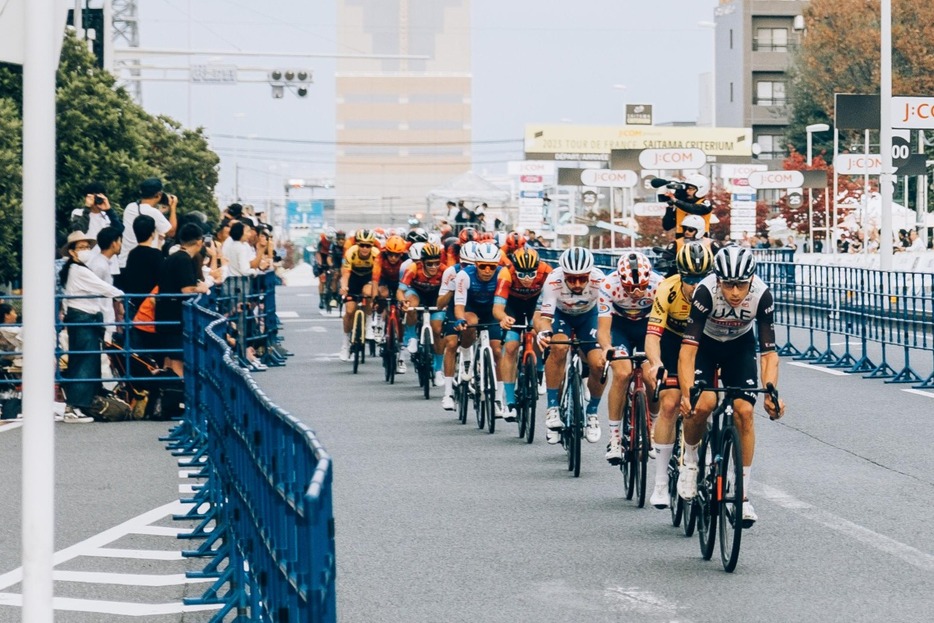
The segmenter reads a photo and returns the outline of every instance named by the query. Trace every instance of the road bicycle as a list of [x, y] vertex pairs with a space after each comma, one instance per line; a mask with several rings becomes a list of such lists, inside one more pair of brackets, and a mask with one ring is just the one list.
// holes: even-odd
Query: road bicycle
[[366, 314], [363, 308], [365, 302], [369, 297], [362, 295], [348, 295], [347, 299], [355, 301], [357, 305], [352, 318], [352, 324], [350, 348], [350, 352], [353, 362], [353, 373], [357, 375], [359, 364], [365, 363], [366, 353], [366, 341], [365, 336]]
[[538, 361], [535, 346], [535, 334], [532, 325], [512, 325], [511, 330], [520, 332], [520, 341], [522, 345], [516, 380], [515, 396], [519, 439], [524, 438], [529, 445], [534, 439], [536, 408], [538, 397]]
[[411, 356], [416, 372], [420, 387], [423, 391], [426, 400], [430, 398], [430, 390], [433, 378], [434, 342], [434, 335], [431, 325], [431, 313], [442, 310], [441, 308], [425, 306], [412, 306], [407, 309], [417, 313], [417, 324], [419, 328], [417, 351]]
[[469, 387], [474, 400], [474, 407], [478, 428], [482, 430], [486, 424], [489, 434], [494, 434], [496, 415], [495, 410], [496, 390], [497, 390], [494, 353], [490, 343], [489, 332], [489, 327], [498, 327], [500, 323], [479, 323], [466, 326], [477, 329], [477, 338], [473, 343], [472, 368], [471, 381]]
[[564, 426], [561, 431], [561, 443], [567, 453], [568, 465], [568, 470], [573, 472], [574, 477], [579, 477], [581, 461], [581, 442], [584, 432], [585, 421], [584, 410], [583, 363], [578, 350], [583, 345], [596, 344], [595, 340], [580, 340], [575, 337], [568, 340], [551, 340], [549, 345], [566, 345], [570, 346], [565, 366], [565, 375], [563, 380], [559, 402], [559, 409]]
[[339, 293], [339, 277], [340, 273], [339, 269], [333, 268], [328, 268], [325, 273], [325, 291], [323, 295], [325, 307], [324, 311], [328, 313], [337, 312], [337, 316], [342, 316], [344, 300]]
[[462, 351], [458, 347], [455, 362], [455, 373], [454, 396], [455, 402], [457, 406], [457, 415], [458, 419], [461, 424], [466, 424], [469, 405], [471, 400], [470, 385], [472, 378], [465, 378], [463, 373], [467, 364], [463, 360]]
[[770, 382], [765, 388], [727, 387], [711, 388], [699, 380], [691, 390], [691, 407], [693, 411], [702, 392], [713, 391], [722, 396], [710, 416], [708, 427], [701, 441], [698, 456], [697, 493], [691, 502], [697, 519], [697, 530], [702, 558], [711, 559], [719, 525], [721, 562], [725, 571], [732, 572], [738, 561], [742, 532], [744, 525], [742, 518], [744, 495], [742, 450], [739, 433], [734, 423], [733, 402], [745, 393], [769, 394], [775, 405], [780, 404], [777, 389]]
[[681, 527], [685, 537], [691, 537], [694, 533], [696, 522], [696, 514], [694, 504], [686, 503], [677, 493], [677, 483], [683, 463], [684, 450], [683, 429], [683, 419], [679, 414], [675, 426], [675, 437], [673, 445], [672, 455], [667, 468], [668, 478], [669, 506], [673, 527]]
[[[642, 367], [647, 358], [644, 352], [634, 352], [630, 355], [621, 350], [611, 349], [606, 352], [606, 364], [603, 371], [601, 381], [605, 384], [610, 362], [627, 360], [632, 362], [633, 370], [627, 391], [622, 417], [622, 434], [623, 456], [619, 464], [623, 479], [626, 499], [631, 500], [635, 496], [639, 508], [644, 508], [647, 476], [647, 467], [651, 445], [651, 429], [648, 414], [648, 401]], [[660, 368], [656, 380], [653, 401], [657, 403], [665, 369]]]
[[393, 385], [394, 383], [400, 350], [400, 322], [397, 302], [391, 299], [387, 298], [386, 322], [384, 333], [384, 338], [381, 345], [381, 353], [385, 377], [385, 381]]

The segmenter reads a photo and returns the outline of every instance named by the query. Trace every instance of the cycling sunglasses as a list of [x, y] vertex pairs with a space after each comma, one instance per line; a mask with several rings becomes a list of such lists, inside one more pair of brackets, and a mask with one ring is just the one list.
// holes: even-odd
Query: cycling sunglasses
[[516, 274], [519, 279], [527, 280], [535, 278], [537, 274], [537, 269], [532, 271], [516, 271]]
[[499, 264], [492, 263], [476, 263], [477, 270], [490, 271], [495, 271]]
[[648, 288], [647, 284], [645, 285], [638, 285], [622, 284], [623, 289], [629, 292], [643, 291]]
[[357, 244], [358, 248], [363, 248], [367, 249], [372, 248], [373, 245], [371, 244]]
[[440, 260], [435, 260], [431, 261], [425, 261], [423, 262], [424, 266], [429, 267], [436, 267], [440, 266]]
[[566, 275], [565, 279], [568, 284], [586, 284], [590, 279], [589, 273], [584, 275]]
[[751, 281], [743, 280], [720, 280], [719, 283], [726, 287], [730, 289], [742, 289], [751, 285]]
[[682, 283], [689, 285], [696, 285], [702, 281], [706, 277], [702, 275], [682, 275], [681, 278]]

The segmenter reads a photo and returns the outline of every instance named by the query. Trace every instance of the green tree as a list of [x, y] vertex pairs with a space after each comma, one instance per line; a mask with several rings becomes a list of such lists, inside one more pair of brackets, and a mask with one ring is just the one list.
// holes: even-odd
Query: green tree
[[[93, 179], [104, 184], [113, 205], [121, 207], [138, 198], [138, 184], [142, 179], [153, 176], [162, 178], [168, 190], [180, 197], [179, 213], [199, 210], [214, 220], [220, 215], [212, 193], [217, 182], [219, 157], [209, 149], [202, 129], [190, 130], [168, 117], [151, 115], [133, 101], [125, 89], [116, 87], [114, 76], [95, 67], [94, 56], [71, 33], [64, 39], [57, 80], [57, 120], [56, 221], [59, 233], [66, 229], [72, 209], [83, 205], [83, 187]], [[0, 202], [0, 281], [17, 279], [20, 271], [21, 223], [21, 165], [22, 73], [20, 67], [0, 63]]]

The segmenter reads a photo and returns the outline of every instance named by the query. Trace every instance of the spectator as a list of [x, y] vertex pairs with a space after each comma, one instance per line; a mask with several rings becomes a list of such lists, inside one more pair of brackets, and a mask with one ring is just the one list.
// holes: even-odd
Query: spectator
[[[144, 214], [152, 217], [155, 222], [155, 239], [151, 245], [160, 250], [166, 237], [174, 236], [177, 226], [177, 218], [176, 209], [178, 200], [176, 196], [167, 194], [163, 190], [162, 182], [156, 178], [150, 178], [143, 181], [140, 185], [140, 191], [141, 199], [126, 206], [123, 217], [124, 231], [123, 247], [119, 256], [120, 269], [126, 266], [128, 255], [139, 244], [131, 227], [137, 216]], [[160, 204], [168, 210], [168, 217], [163, 213], [159, 206]]]
[[904, 229], [900, 229], [898, 233], [898, 243], [895, 250], [904, 250], [908, 248], [911, 244], [909, 239], [908, 230]]
[[447, 201], [446, 203], [445, 218], [449, 221], [455, 221], [460, 211], [454, 201]]
[[[159, 285], [160, 295], [176, 295], [200, 293], [207, 293], [210, 289], [201, 279], [200, 271], [196, 271], [195, 259], [199, 256], [204, 243], [201, 229], [195, 223], [188, 223], [181, 228], [178, 238], [180, 249], [165, 260], [161, 270]], [[159, 337], [161, 348], [173, 351], [165, 356], [163, 367], [169, 368], [181, 378], [184, 373], [183, 359], [182, 310], [182, 303], [186, 297], [178, 296], [160, 296], [156, 301], [155, 311], [156, 333]]]
[[148, 295], [158, 283], [162, 264], [164, 260], [161, 250], [152, 246], [155, 240], [155, 221], [150, 215], [141, 215], [135, 219], [133, 226], [134, 233], [139, 245], [129, 253], [125, 269], [121, 272], [120, 285], [127, 294], [138, 295], [129, 299], [130, 317], [134, 316], [143, 296]]
[[124, 227], [116, 213], [112, 208], [102, 183], [98, 182], [90, 182], [85, 188], [84, 207], [73, 212], [72, 219], [69, 227], [70, 231], [80, 231], [95, 239], [98, 232], [105, 227], [112, 227], [122, 233]]
[[789, 249], [794, 253], [798, 247], [796, 242], [794, 236], [790, 235], [787, 238], [784, 248]]
[[66, 297], [85, 297], [81, 298], [65, 298], [64, 303], [69, 347], [67, 377], [73, 381], [65, 387], [66, 401], [65, 422], [74, 423], [92, 422], [93, 418], [83, 413], [81, 409], [88, 409], [100, 390], [101, 358], [105, 306], [112, 306], [111, 298], [123, 295], [121, 291], [98, 277], [86, 264], [92, 259], [95, 241], [79, 230], [69, 235], [67, 241], [68, 260], [61, 271], [61, 279]]
[[[0, 365], [7, 366], [14, 365], [14, 362], [22, 357], [21, 352], [20, 336], [21, 325], [18, 324], [18, 314], [15, 308], [8, 303], [0, 303]], [[16, 355], [12, 353], [21, 353]]]
[[229, 220], [236, 220], [240, 219], [243, 215], [243, 206], [238, 203], [231, 203], [222, 215], [224, 219]]
[[[114, 286], [114, 264], [122, 246], [122, 237], [119, 231], [111, 227], [106, 227], [97, 234], [97, 251], [87, 263], [87, 267], [103, 281]], [[109, 342], [117, 328], [116, 323], [124, 321], [124, 308], [121, 300], [114, 298], [109, 306], [103, 305], [105, 332], [104, 340]]]
[[910, 252], [919, 251], [924, 251], [925, 249], [924, 243], [916, 229], [911, 229], [908, 234], [909, 244], [906, 250]]
[[231, 241], [226, 252], [226, 258], [228, 262], [228, 272], [231, 277], [238, 277], [255, 275], [258, 271], [249, 265], [253, 259], [254, 253], [249, 244], [243, 240], [245, 233], [245, 223], [237, 222], [230, 227], [230, 237]]

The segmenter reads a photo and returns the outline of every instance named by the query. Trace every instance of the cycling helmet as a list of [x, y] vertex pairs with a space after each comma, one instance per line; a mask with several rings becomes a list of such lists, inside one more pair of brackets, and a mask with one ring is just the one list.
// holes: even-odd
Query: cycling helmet
[[499, 263], [502, 257], [502, 254], [499, 248], [493, 242], [483, 242], [478, 245], [476, 253], [476, 262], [491, 263]]
[[512, 231], [507, 234], [504, 243], [505, 249], [507, 253], [511, 253], [524, 246], [526, 241], [524, 237], [516, 231]]
[[621, 285], [625, 287], [643, 287], [647, 286], [650, 280], [652, 269], [651, 263], [647, 257], [643, 254], [638, 252], [633, 252], [626, 255], [622, 256], [617, 263], [617, 271], [619, 272]]
[[442, 250], [439, 245], [430, 242], [428, 243], [424, 243], [421, 249], [420, 258], [422, 261], [431, 260], [440, 260]]
[[426, 243], [421, 242], [417, 242], [412, 244], [408, 250], [409, 258], [414, 261], [417, 261], [421, 259], [421, 252], [422, 248]]
[[709, 248], [701, 242], [686, 242], [678, 252], [676, 258], [676, 266], [679, 274], [686, 276], [703, 276], [709, 272], [713, 263], [713, 257]]
[[442, 239], [441, 234], [436, 232], [428, 233], [428, 242], [437, 245], [441, 246]]
[[705, 197], [710, 189], [710, 182], [706, 176], [696, 173], [692, 173], [687, 176], [684, 181], [685, 184], [693, 186], [697, 189], [695, 196], [698, 198]]
[[479, 242], [495, 242], [495, 236], [494, 232], [482, 232], [478, 235], [477, 240]]
[[372, 231], [368, 229], [359, 229], [354, 235], [355, 242], [357, 245], [361, 244], [367, 244], [374, 245], [376, 241], [376, 237]]
[[400, 236], [394, 235], [388, 238], [385, 244], [384, 250], [389, 253], [400, 254], [404, 254], [407, 249], [406, 243]]
[[476, 229], [471, 227], [465, 227], [459, 232], [458, 237], [462, 245], [469, 241], [476, 240], [478, 233]]
[[462, 265], [474, 264], [476, 260], [478, 244], [476, 241], [469, 241], [461, 245], [459, 260]]
[[750, 249], [732, 245], [723, 248], [717, 253], [714, 259], [714, 270], [719, 280], [734, 281], [750, 281], [755, 274], [756, 262], [754, 255]]
[[538, 253], [533, 248], [527, 247], [523, 247], [518, 249], [511, 255], [511, 259], [517, 271], [530, 272], [538, 269], [540, 259]]
[[581, 274], [588, 273], [594, 268], [594, 257], [590, 250], [583, 247], [573, 247], [564, 251], [559, 258], [558, 263], [559, 267], [567, 274]]
[[706, 224], [703, 217], [695, 214], [688, 214], [681, 220], [681, 228], [694, 228], [700, 235], [706, 231]]
[[428, 234], [424, 228], [418, 227], [410, 230], [406, 236], [406, 240], [413, 243], [421, 243], [428, 242]]
[[460, 242], [458, 238], [453, 236], [445, 239], [443, 245], [445, 251], [449, 258], [453, 255], [455, 257], [459, 255], [461, 248]]
[[346, 233], [342, 230], [337, 230], [334, 235], [336, 239], [345, 239], [346, 237]]
[[386, 235], [386, 232], [384, 228], [380, 227], [375, 227], [377, 228], [373, 228], [373, 232], [377, 237]]

